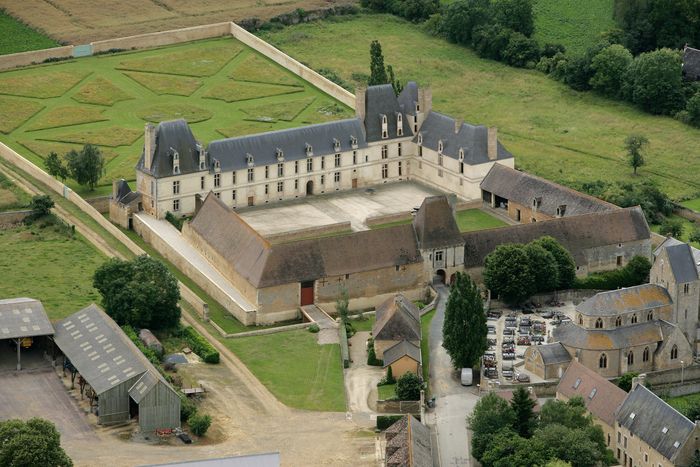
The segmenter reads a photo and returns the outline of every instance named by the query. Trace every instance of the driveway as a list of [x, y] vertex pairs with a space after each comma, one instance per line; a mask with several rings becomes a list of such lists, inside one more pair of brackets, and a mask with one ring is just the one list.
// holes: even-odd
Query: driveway
[[349, 340], [350, 346], [350, 357], [352, 362], [349, 368], [345, 370], [345, 382], [348, 410], [354, 414], [370, 416], [369, 415], [375, 413], [377, 393], [377, 384], [385, 374], [381, 367], [371, 366], [367, 365], [366, 342], [370, 334], [369, 332], [358, 332]]
[[432, 395], [436, 397], [436, 406], [429, 418], [434, 420], [436, 432], [438, 454], [440, 466], [465, 466], [472, 465], [470, 453], [470, 439], [466, 424], [466, 416], [472, 412], [476, 403], [479, 399], [476, 387], [463, 387], [458, 379], [458, 375], [454, 371], [449, 357], [442, 345], [443, 340], [442, 333], [446, 303], [449, 295], [449, 289], [443, 286], [436, 286], [436, 290], [440, 295], [436, 312], [431, 324], [429, 332], [430, 354], [430, 378]]

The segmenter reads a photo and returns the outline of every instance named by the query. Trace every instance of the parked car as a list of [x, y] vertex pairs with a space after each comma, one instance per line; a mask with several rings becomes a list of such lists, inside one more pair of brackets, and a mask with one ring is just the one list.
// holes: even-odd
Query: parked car
[[503, 330], [503, 334], [507, 336], [514, 336], [515, 334], [515, 328], [506, 328]]
[[494, 379], [498, 378], [498, 370], [495, 368], [486, 368], [484, 372], [485, 376], [490, 379]]
[[515, 353], [513, 352], [503, 352], [502, 355], [503, 360], [514, 360], [515, 358]]
[[514, 375], [512, 368], [510, 369], [504, 369], [506, 368], [502, 369], [501, 375], [506, 379], [510, 379], [509, 380], [513, 379]]
[[526, 383], [530, 382], [530, 376], [524, 373], [519, 373], [514, 376], [515, 381], [522, 383]]
[[531, 322], [531, 321], [530, 317], [524, 316], [526, 317], [521, 317], [520, 322], [520, 326], [529, 326]]
[[473, 383], [473, 376], [472, 369], [470, 368], [462, 368], [461, 373], [461, 384], [464, 386], [471, 386]]
[[531, 341], [529, 336], [519, 336], [517, 340], [517, 345], [527, 346], [531, 345]]
[[511, 344], [511, 345], [515, 343], [515, 341], [513, 337], [505, 337], [502, 342], [502, 346], [506, 344]]
[[487, 327], [488, 331], [488, 334], [496, 334], [496, 327], [492, 325], [488, 325]]
[[492, 338], [488, 338], [487, 341], [488, 345], [491, 346], [495, 346], [497, 344], [497, 340]]
[[550, 319], [554, 317], [554, 312], [550, 310], [545, 310], [539, 315], [543, 318], [546, 319]]
[[540, 343], [544, 342], [545, 339], [544, 336], [538, 335], [533, 335], [535, 336], [531, 336], [531, 341], [535, 343]]

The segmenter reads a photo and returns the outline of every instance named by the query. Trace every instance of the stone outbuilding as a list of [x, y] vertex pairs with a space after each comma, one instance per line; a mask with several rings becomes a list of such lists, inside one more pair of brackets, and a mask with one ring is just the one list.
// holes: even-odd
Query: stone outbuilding
[[526, 370], [545, 380], [560, 378], [571, 361], [571, 356], [564, 346], [557, 342], [551, 344], [537, 345], [532, 345], [526, 349], [524, 356], [524, 365]]
[[111, 221], [126, 229], [133, 229], [133, 214], [142, 210], [141, 195], [140, 193], [132, 191], [128, 183], [123, 179], [113, 181], [113, 185], [112, 194], [109, 205], [109, 215]]
[[398, 379], [406, 373], [411, 372], [417, 375], [421, 376], [422, 369], [421, 348], [408, 340], [402, 340], [402, 341], [386, 349], [383, 354], [383, 358], [384, 368], [391, 367], [393, 377]]
[[396, 294], [377, 307], [376, 312], [375, 323], [372, 330], [376, 357], [382, 361], [386, 350], [406, 340], [420, 349], [421, 332], [420, 317], [420, 312], [415, 304], [410, 301], [403, 294]]

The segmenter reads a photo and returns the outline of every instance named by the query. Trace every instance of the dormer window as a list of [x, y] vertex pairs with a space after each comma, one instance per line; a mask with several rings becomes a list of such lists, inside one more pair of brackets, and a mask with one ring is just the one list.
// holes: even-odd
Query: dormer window
[[281, 162], [284, 160], [284, 156], [283, 151], [279, 148], [277, 148], [276, 151], [276, 156], [277, 160]]
[[417, 139], [417, 143], [418, 145], [422, 145], [423, 144], [423, 140], [422, 133], [418, 133]]
[[350, 139], [352, 149], [357, 149], [358, 147], [358, 141], [356, 137], [355, 136], [351, 136]]
[[418, 112], [420, 111], [420, 104], [417, 102], [415, 102], [415, 111]]
[[214, 162], [214, 166], [215, 172], [220, 172], [221, 170], [221, 165], [219, 160], [215, 159]]
[[388, 138], [388, 121], [386, 115], [382, 114], [381, 116], [382, 128], [382, 139], [384, 139]]
[[173, 174], [180, 174], [179, 157], [179, 153], [172, 148], [170, 148], [171, 154], [172, 152], [173, 162]]
[[199, 169], [201, 170], [205, 170], [206, 168], [206, 161], [205, 163], [206, 152], [201, 144], [197, 143], [196, 146], [197, 151], [199, 156]]
[[305, 146], [305, 151], [307, 156], [313, 156], [313, 150], [312, 146], [308, 143], [306, 143]]
[[396, 114], [397, 118], [397, 136], [403, 136], [403, 125], [402, 116], [401, 112]]
[[339, 139], [333, 138], [333, 144], [334, 150], [335, 152], [339, 152], [341, 147]]
[[254, 158], [252, 154], [248, 153], [246, 155], [246, 161], [248, 166], [251, 167], [254, 165]]
[[459, 150], [459, 161], [462, 162], [464, 161], [464, 150], [465, 149], [461, 148]]
[[442, 140], [439, 140], [438, 143], [438, 154], [442, 154], [444, 147]]

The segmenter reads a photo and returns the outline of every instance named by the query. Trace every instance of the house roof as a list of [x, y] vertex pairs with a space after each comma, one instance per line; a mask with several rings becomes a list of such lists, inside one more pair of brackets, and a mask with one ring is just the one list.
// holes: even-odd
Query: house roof
[[[406, 118], [402, 118], [403, 128], [403, 136], [398, 136], [397, 131], [397, 114], [402, 111], [391, 84], [370, 86], [366, 89], [365, 96], [365, 110], [364, 125], [366, 132], [366, 138], [367, 142], [374, 142], [412, 135], [412, 131]], [[387, 126], [388, 138], [382, 138], [382, 119], [384, 115], [387, 119]]]
[[481, 183], [481, 189], [518, 203], [527, 207], [531, 207], [534, 199], [540, 199], [541, 203], [537, 210], [551, 216], [557, 215], [557, 209], [561, 206], [565, 206], [563, 216], [572, 216], [619, 209], [617, 206], [594, 197], [530, 174], [516, 170], [501, 164], [494, 164]]
[[622, 404], [616, 416], [617, 423], [627, 429], [669, 460], [674, 461], [677, 455], [689, 440], [695, 429], [695, 424], [657, 396], [642, 384], [637, 384], [632, 389]]
[[404, 339], [385, 350], [383, 356], [383, 366], [386, 367], [394, 363], [405, 356], [407, 356], [421, 365], [421, 351], [420, 347], [409, 341]]
[[47, 335], [54, 335], [54, 329], [51, 324], [41, 302], [37, 300], [29, 298], [14, 298], [0, 300], [0, 339], [6, 339]]
[[533, 346], [540, 354], [545, 365], [556, 364], [571, 361], [571, 356], [561, 343], [557, 342], [553, 343]]
[[401, 294], [396, 295], [384, 301], [376, 310], [375, 323], [372, 330], [372, 334], [375, 340], [421, 340], [420, 313], [418, 308]]
[[644, 311], [660, 307], [669, 306], [673, 304], [670, 296], [665, 288], [655, 284], [642, 284], [642, 285], [597, 293], [596, 295], [587, 299], [576, 306], [576, 310], [582, 314], [588, 316], [614, 316], [622, 314]]
[[463, 240], [453, 213], [453, 211], [445, 195], [442, 195], [425, 198], [414, 218], [413, 223], [419, 243], [419, 247], [423, 250], [439, 248], [463, 244]]
[[576, 361], [572, 361], [561, 379], [557, 388], [557, 393], [562, 395], [569, 399], [575, 396], [582, 397], [588, 411], [596, 417], [610, 426], [614, 426], [615, 414], [627, 395], [626, 392], [597, 373]]
[[685, 76], [690, 79], [700, 79], [700, 50], [686, 46], [684, 49], [683, 62], [682, 71]]
[[157, 371], [128, 337], [110, 317], [94, 304], [93, 304], [56, 323], [54, 341], [98, 395], [115, 386], [136, 376], [149, 372], [160, 376]]
[[243, 277], [257, 288], [266, 287], [288, 283], [314, 280], [324, 277], [362, 272], [400, 265], [422, 262], [412, 225], [404, 225], [381, 229], [357, 232], [346, 235], [310, 239], [272, 245], [262, 237], [239, 216], [216, 197], [208, 195], [200, 209], [189, 223], [189, 227], [195, 231]]
[[577, 349], [594, 350], [611, 350], [627, 348], [645, 345], [649, 345], [652, 351], [656, 350], [656, 345], [664, 339], [664, 329], [658, 320], [657, 320], [611, 329], [585, 329], [571, 322], [562, 323], [552, 331], [553, 338], [565, 346]]
[[[666, 247], [671, 246], [684, 244], [685, 243], [673, 237], [667, 237], [653, 252], [654, 259], [659, 256], [659, 255]], [[700, 250], [694, 247], [690, 246], [694, 262], [696, 266], [696, 269], [700, 269]]]
[[633, 207], [578, 216], [552, 219], [540, 222], [462, 233], [465, 243], [465, 267], [482, 267], [485, 257], [499, 245], [510, 243], [527, 243], [543, 236], [552, 236], [571, 253], [577, 265], [582, 265], [586, 263], [585, 251], [592, 248], [649, 239], [651, 233], [641, 208]]
[[160, 122], [156, 128], [155, 147], [150, 171], [145, 169], [143, 152], [137, 164], [137, 169], [151, 174], [157, 178], [171, 176], [173, 175], [173, 164], [174, 152], [178, 153], [180, 173], [185, 174], [199, 171], [199, 161], [198, 144], [187, 122], [183, 119]]
[[416, 106], [418, 103], [418, 88], [417, 83], [413, 81], [408, 81], [401, 92], [398, 97], [398, 100], [401, 111], [406, 115], [410, 115], [412, 116], [416, 114]]
[[[459, 150], [462, 149], [464, 153], [464, 163], [474, 165], [489, 162], [488, 153], [488, 128], [484, 126], [477, 126], [466, 123], [459, 124], [459, 131], [455, 132], [456, 119], [432, 110], [427, 116], [419, 129], [419, 133], [413, 138], [413, 142], [417, 144], [419, 135], [422, 141], [421, 145], [437, 152], [439, 140], [443, 143], [443, 154], [454, 159], [459, 159]], [[514, 157], [498, 141], [497, 148], [497, 161]]]
[[698, 274], [697, 265], [694, 259], [693, 253], [690, 246], [684, 242], [678, 245], [670, 245], [665, 247], [665, 248], [675, 281], [678, 283], [688, 283], [698, 280]]
[[[393, 447], [398, 449], [388, 457], [386, 462], [388, 466], [429, 467], [433, 467], [433, 462], [431, 449], [430, 430], [424, 425], [411, 415], [407, 415], [393, 424], [399, 424], [399, 430], [390, 441], [387, 442], [387, 448]], [[393, 426], [386, 430], [391, 430]]]
[[118, 185], [116, 197], [115, 201], [127, 205], [135, 200], [140, 199], [141, 195], [140, 193], [132, 191], [127, 181], [123, 179], [118, 181]]

